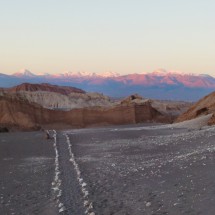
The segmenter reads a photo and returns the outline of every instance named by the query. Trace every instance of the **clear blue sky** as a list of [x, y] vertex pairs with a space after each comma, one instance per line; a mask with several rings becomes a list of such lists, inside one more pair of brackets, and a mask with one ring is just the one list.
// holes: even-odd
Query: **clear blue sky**
[[0, 0], [0, 73], [15, 73], [21, 68], [26, 68], [35, 73], [47, 72], [51, 73], [62, 72], [66, 70], [75, 71], [80, 70], [94, 72], [112, 71], [122, 73], [131, 73], [150, 72], [156, 69], [161, 68], [186, 72], [215, 74], [215, 0], [210, 0]]

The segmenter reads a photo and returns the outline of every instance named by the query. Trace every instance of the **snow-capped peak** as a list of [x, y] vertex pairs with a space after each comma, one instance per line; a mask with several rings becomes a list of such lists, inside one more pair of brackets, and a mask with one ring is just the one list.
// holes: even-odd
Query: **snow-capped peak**
[[214, 78], [210, 75], [206, 74], [199, 74], [199, 76], [207, 78]]
[[150, 74], [152, 74], [158, 76], [164, 76], [169, 72], [167, 70], [163, 69], [158, 69], [154, 71]]
[[104, 72], [100, 74], [99, 75], [103, 77], [116, 77], [120, 76], [120, 74], [116, 72], [108, 71], [106, 72]]
[[65, 71], [65, 72], [57, 74], [56, 74], [53, 76], [60, 77], [106, 77], [104, 78], [111, 77], [117, 77], [121, 75], [119, 73], [111, 72], [97, 73], [93, 72], [79, 71]]
[[66, 71], [60, 74], [57, 75], [60, 76], [67, 76], [68, 78], [68, 76], [83, 77], [96, 76], [96, 73], [94, 73], [83, 71], [74, 71], [76, 72], [72, 71]]
[[173, 70], [157, 69], [159, 70], [156, 70], [151, 73], [148, 74], [151, 74], [155, 76], [166, 76], [171, 75], [175, 76], [182, 75], [191, 75], [188, 73], [179, 71]]
[[28, 70], [26, 69], [21, 69], [20, 71], [13, 74], [13, 76], [21, 77], [20, 76], [32, 77], [37, 76]]

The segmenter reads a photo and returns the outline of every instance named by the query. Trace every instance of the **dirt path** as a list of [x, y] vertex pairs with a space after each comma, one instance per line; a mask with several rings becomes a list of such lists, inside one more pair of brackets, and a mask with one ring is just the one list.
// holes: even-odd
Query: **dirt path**
[[72, 151], [72, 145], [70, 141], [68, 136], [60, 132], [54, 132], [54, 136], [55, 142], [54, 146], [56, 151], [56, 162], [57, 170], [55, 167], [56, 177], [57, 175], [56, 183], [53, 183], [54, 189], [58, 191], [55, 193], [60, 215], [61, 214], [74, 214], [80, 215], [85, 214], [94, 215], [93, 210], [92, 204], [88, 197], [88, 192], [86, 188], [86, 184], [83, 179], [78, 165], [75, 159], [75, 157]]
[[191, 130], [166, 126], [143, 127], [137, 126], [118, 126], [107, 128], [97, 128], [74, 130], [58, 132], [51, 132], [52, 139], [45, 140], [42, 132], [35, 132], [4, 134], [0, 134], [0, 214], [5, 215], [25, 214], [54, 215], [60, 214], [71, 215], [162, 215], [166, 214], [171, 215], [214, 215], [215, 207], [215, 174], [214, 170], [215, 162], [215, 127], [207, 127], [200, 130]]

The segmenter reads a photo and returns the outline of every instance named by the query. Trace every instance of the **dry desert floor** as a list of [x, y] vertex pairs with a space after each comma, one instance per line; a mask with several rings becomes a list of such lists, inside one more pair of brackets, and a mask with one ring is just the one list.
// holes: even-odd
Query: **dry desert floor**
[[186, 214], [193, 215], [214, 215], [215, 207], [215, 173], [214, 169], [215, 163], [215, 127], [196, 126], [197, 121], [189, 124], [167, 125], [159, 125], [145, 124], [83, 129], [77, 129], [60, 131], [50, 130], [51, 140], [45, 140], [43, 132], [0, 133], [0, 214], [8, 215], [13, 214], [42, 214], [46, 215], [65, 214], [80, 215], [84, 214], [93, 215], [176, 215]]

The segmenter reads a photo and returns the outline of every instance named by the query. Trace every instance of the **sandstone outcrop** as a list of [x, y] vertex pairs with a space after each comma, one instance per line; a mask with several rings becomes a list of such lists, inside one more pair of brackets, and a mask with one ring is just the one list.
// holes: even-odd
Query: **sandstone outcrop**
[[97, 106], [109, 106], [114, 105], [110, 98], [102, 94], [96, 93], [88, 93], [76, 88], [53, 85], [47, 84], [29, 84], [25, 83], [12, 88], [5, 89], [1, 91], [11, 95], [15, 97], [19, 97], [21, 99], [25, 99], [32, 103], [36, 103], [46, 108], [51, 109], [70, 110], [76, 108], [90, 107]]
[[212, 93], [206, 96], [193, 105], [183, 114], [177, 118], [176, 122], [180, 122], [196, 118], [203, 115], [213, 114], [211, 119], [210, 119], [208, 123], [211, 124], [215, 124], [215, 115], [214, 117], [215, 111], [215, 92]]
[[119, 102], [123, 105], [134, 104], [142, 104], [146, 102], [147, 101], [149, 100], [147, 99], [145, 99], [141, 96], [137, 94], [132, 94], [134, 95], [131, 95], [127, 97], [120, 101], [122, 102]]
[[154, 108], [163, 114], [165, 114], [171, 116], [172, 116], [173, 120], [175, 117], [175, 119], [180, 115], [189, 109], [192, 105], [193, 104], [189, 102], [177, 101], [170, 101], [152, 100], [150, 98], [150, 102], [153, 108]]
[[63, 95], [58, 93], [42, 91], [33, 92], [21, 91], [22, 92], [17, 92], [16, 95], [21, 98], [26, 99], [30, 102], [32, 103], [36, 103], [44, 107], [45, 108], [51, 109], [70, 110], [76, 108], [90, 107], [97, 106], [109, 106], [113, 105], [113, 101], [112, 103], [109, 98], [100, 94], [92, 93], [71, 93], [68, 95]]
[[161, 113], [165, 115], [171, 116], [173, 119], [180, 115], [181, 113], [186, 111], [190, 105], [190, 103], [182, 102], [178, 102], [164, 101], [148, 99], [144, 98], [137, 94], [131, 95], [124, 99], [120, 100], [114, 100], [109, 97], [102, 94], [96, 93], [91, 93], [85, 92], [79, 89], [74, 91], [74, 88], [70, 87], [63, 87], [54, 85], [46, 84], [29, 84], [25, 83], [12, 88], [6, 89], [2, 89], [0, 92], [6, 92], [12, 95], [21, 99], [27, 99], [31, 103], [36, 103], [46, 108], [50, 109], [67, 110], [71, 110], [76, 108], [95, 107], [112, 107], [119, 104], [124, 105], [133, 105], [131, 104], [140, 105], [150, 101], [151, 106], [157, 110]]
[[121, 100], [120, 104], [123, 105], [134, 104], [139, 105], [148, 103], [156, 110], [164, 115], [165, 115], [172, 118], [172, 120], [176, 119], [179, 115], [186, 111], [191, 105], [192, 104], [187, 102], [173, 101], [167, 101], [155, 100], [144, 98], [137, 94], [135, 94], [130, 96], [129, 96], [122, 100]]
[[54, 85], [44, 84], [23, 84], [21, 85], [7, 89], [1, 89], [0, 94], [0, 126], [11, 128], [15, 129], [15, 128], [27, 130], [30, 129], [38, 129], [42, 127], [53, 128], [65, 128], [94, 126], [105, 125], [113, 125], [128, 124], [146, 122], [154, 122], [169, 123], [173, 121], [177, 115], [187, 108], [186, 103], [161, 101], [147, 99], [143, 98], [137, 94], [132, 95], [122, 100], [117, 100], [113, 101], [108, 97], [98, 93], [88, 93], [76, 88], [66, 87], [62, 87]]
[[139, 105], [134, 104], [124, 105], [118, 105], [111, 107], [95, 107], [78, 109], [74, 109], [69, 111], [55, 110], [46, 109], [41, 106], [37, 104], [31, 103], [27, 100], [22, 98], [23, 99], [6, 94], [0, 96], [0, 125], [5, 126], [10, 128], [14, 128], [26, 130], [32, 129], [47, 128], [75, 128], [91, 126], [106, 125], [110, 125], [131, 124], [143, 122], [170, 122], [171, 119], [163, 115], [152, 107], [150, 103], [146, 103]]

